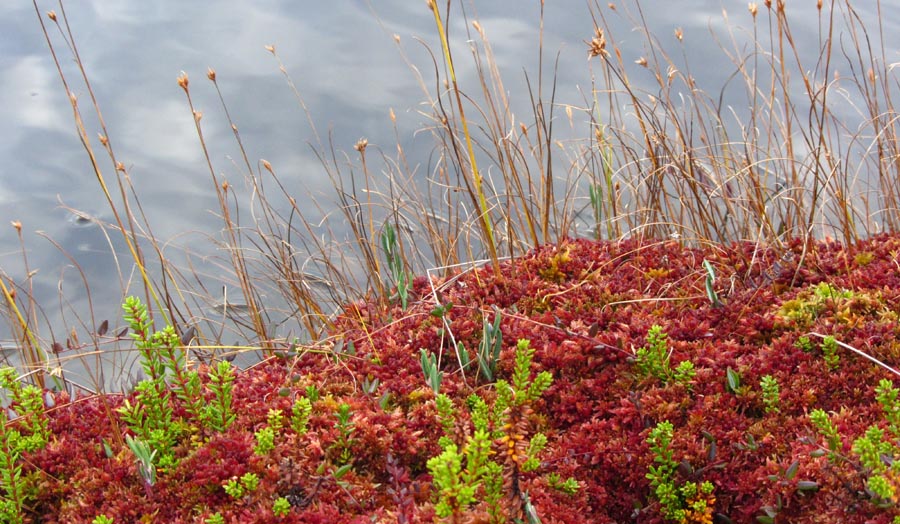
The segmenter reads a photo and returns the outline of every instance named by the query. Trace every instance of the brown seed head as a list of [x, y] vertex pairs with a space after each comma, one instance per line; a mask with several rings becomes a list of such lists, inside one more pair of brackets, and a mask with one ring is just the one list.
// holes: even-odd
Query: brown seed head
[[595, 35], [588, 44], [589, 48], [589, 58], [593, 58], [599, 56], [604, 57], [609, 55], [608, 51], [606, 49], [606, 39], [603, 30], [599, 28], [595, 28]]
[[396, 116], [394, 111], [393, 108], [390, 108], [389, 111], [389, 117], [393, 124], [396, 124]]
[[365, 138], [360, 138], [354, 146], [355, 150], [361, 153], [364, 153], [368, 145], [368, 140]]
[[680, 41], [684, 40], [683, 39], [683, 30], [681, 27], [677, 27], [679, 28], [676, 28], [674, 34], [676, 38]]
[[185, 72], [182, 71], [180, 75], [177, 78], [177, 82], [180, 87], [187, 92], [189, 83], [188, 76]]
[[115, 165], [116, 170], [123, 173], [126, 171], [124, 164], [121, 162], [117, 161]]
[[395, 43], [399, 44], [401, 40], [401, 39], [400, 35], [395, 33], [393, 36]]
[[209, 67], [208, 66], [207, 75], [208, 79], [212, 81], [212, 82], [216, 82], [216, 72], [213, 68]]
[[51, 20], [55, 22], [57, 21], [57, 16], [55, 12], [56, 11], [51, 10], [47, 12], [47, 17]]
[[646, 67], [648, 66], [648, 62], [646, 58], [646, 57], [641, 56], [643, 57], [641, 57], [635, 61], [636, 64], [642, 66], [642, 67]]
[[616, 9], [616, 5], [613, 3], [612, 2], [608, 3], [608, 9], [615, 11]]
[[754, 18], [757, 16], [758, 10], [758, 6], [756, 2], [752, 2], [748, 4], [748, 8], [751, 14]]
[[275, 46], [273, 45], [266, 45], [264, 46], [267, 51], [274, 55], [275, 53]]
[[764, 5], [769, 9], [771, 9], [771, 0], [764, 0]]
[[102, 134], [98, 134], [98, 138], [100, 142], [103, 146], [107, 146], [108, 144], [108, 137]]
[[230, 186], [228, 182], [227, 181], [223, 181], [221, 185], [223, 191], [227, 192]]
[[20, 221], [16, 220], [15, 220], [11, 222], [11, 225], [16, 229], [17, 233], [21, 233], [22, 225]]
[[817, 3], [817, 8], [820, 12], [821, 10], [823, 5], [823, 1], [822, 0], [818, 0]]
[[260, 161], [263, 167], [269, 172], [273, 174], [274, 174], [272, 167], [270, 162], [264, 159], [261, 159]]
[[196, 122], [199, 122], [202, 118], [202, 112], [197, 110], [195, 110], [193, 111], [193, 115], [194, 117]]

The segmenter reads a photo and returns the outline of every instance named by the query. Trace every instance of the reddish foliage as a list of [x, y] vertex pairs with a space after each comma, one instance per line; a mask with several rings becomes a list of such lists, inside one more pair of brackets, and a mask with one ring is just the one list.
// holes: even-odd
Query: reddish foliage
[[[889, 522], [899, 511], [874, 505], [864, 490], [866, 477], [848, 462], [833, 464], [815, 452], [824, 446], [806, 415], [817, 407], [833, 413], [849, 458], [851, 441], [882, 417], [871, 388], [888, 372], [842, 349], [837, 370], [827, 368], [815, 337], [811, 353], [797, 348], [797, 339], [808, 332], [825, 333], [894, 365], [899, 358], [897, 312], [900, 305], [900, 239], [882, 235], [848, 248], [830, 242], [803, 248], [799, 241], [780, 251], [750, 244], [687, 250], [674, 242], [645, 242], [634, 239], [613, 243], [572, 240], [541, 248], [501, 266], [499, 275], [484, 267], [434, 283], [417, 277], [409, 310], [379, 310], [377, 301], [349, 304], [335, 321], [345, 349], [352, 342], [356, 354], [339, 357], [310, 352], [292, 359], [273, 358], [238, 375], [234, 391], [237, 422], [223, 435], [207, 435], [179, 449], [180, 464], [145, 491], [130, 452], [122, 447], [107, 459], [101, 443], [116, 443], [103, 401], [115, 408], [118, 398], [59, 399], [50, 417], [53, 440], [47, 448], [26, 458], [25, 473], [39, 480], [31, 521], [85, 523], [103, 512], [117, 522], [197, 522], [218, 511], [229, 522], [425, 522], [435, 518], [425, 461], [440, 452], [436, 442], [442, 431], [419, 364], [420, 349], [439, 355], [444, 379], [440, 390], [460, 400], [485, 388], [473, 367], [462, 372], [442, 320], [436, 317], [430, 283], [439, 289], [441, 304], [454, 303], [445, 320], [474, 361], [484, 321], [501, 311], [504, 346], [497, 374], [510, 378], [515, 341], [526, 337], [536, 349], [534, 369], [551, 371], [555, 381], [535, 407], [540, 428], [550, 439], [541, 468], [521, 482], [544, 522], [662, 522], [645, 473], [654, 460], [646, 442], [649, 429], [664, 419], [675, 424], [674, 451], [681, 481], [710, 481], [715, 485], [716, 513], [737, 522], [753, 522], [765, 506], [780, 506], [778, 522]], [[697, 371], [691, 386], [636, 375], [632, 358], [655, 323], [668, 334], [672, 365], [688, 359]], [[293, 399], [314, 383], [321, 393], [305, 436], [286, 428], [264, 458], [253, 454], [253, 432], [264, 426], [269, 409], [281, 409], [289, 416]], [[828, 302], [802, 327], [779, 314], [780, 306], [821, 281], [855, 293], [853, 300]], [[340, 403], [350, 404], [355, 428], [350, 445], [354, 468], [337, 482], [322, 466], [337, 438], [335, 411]], [[259, 490], [239, 501], [224, 493], [222, 483], [250, 471], [260, 476]], [[772, 375], [780, 386], [780, 412], [766, 413], [758, 382], [763, 375]], [[571, 497], [549, 487], [545, 472], [578, 479], [583, 489]], [[706, 295], [704, 259], [715, 268], [720, 307], [713, 307]], [[271, 502], [287, 495], [294, 505], [288, 517], [275, 518]], [[737, 370], [746, 389], [737, 394], [726, 389], [726, 370]], [[818, 483], [818, 492], [798, 491], [800, 480]], [[377, 391], [365, 394], [361, 381], [379, 381]], [[787, 480], [783, 472], [796, 461], [797, 475]]]

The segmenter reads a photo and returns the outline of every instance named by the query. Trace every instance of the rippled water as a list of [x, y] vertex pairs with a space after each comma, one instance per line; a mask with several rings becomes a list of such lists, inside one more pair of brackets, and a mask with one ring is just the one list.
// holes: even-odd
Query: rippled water
[[[290, 191], [307, 206], [310, 194], [323, 204], [334, 202], [331, 184], [310, 146], [315, 140], [304, 113], [265, 46], [272, 45], [297, 84], [323, 140], [330, 136], [337, 151], [350, 151], [360, 136], [389, 153], [397, 146], [389, 112], [394, 110], [401, 144], [414, 161], [427, 161], [431, 139], [413, 133], [428, 124], [422, 91], [393, 38], [397, 35], [412, 64], [433, 82], [431, 59], [418, 39], [437, 51], [434, 22], [423, 1], [393, 0], [330, 2], [184, 2], [173, 0], [111, 2], [98, 0], [64, 3], [78, 49], [106, 121], [118, 157], [128, 169], [154, 235], [199, 252], [216, 250], [203, 236], [216, 235], [221, 226], [215, 196], [185, 97], [175, 80], [182, 70], [189, 75], [195, 105], [203, 112], [203, 127], [218, 174], [243, 189], [243, 163], [206, 72], [212, 66], [252, 162], [264, 158], [271, 162]], [[0, 249], [0, 271], [19, 282], [27, 273], [12, 220], [21, 221], [34, 292], [57, 339], [69, 328], [93, 317], [119, 323], [120, 279], [127, 282], [133, 275], [119, 274], [111, 250], [127, 258], [117, 234], [101, 226], [112, 218], [73, 125], [72, 114], [31, 3], [6, 1], [0, 5]], [[682, 27], [692, 73], [702, 88], [715, 92], [732, 72], [709, 32], [724, 30], [722, 10], [726, 5], [731, 24], [750, 26], [747, 3], [716, 0], [643, 1], [647, 23], [663, 44], [675, 46], [673, 31]], [[523, 71], [537, 81], [538, 2], [478, 2], [475, 10], [467, 3], [469, 14], [481, 22], [493, 47], [517, 111], [528, 117]], [[586, 43], [594, 28], [588, 8], [580, 1], [547, 2], [544, 43], [547, 77], [558, 55], [557, 101], [582, 106], [590, 83]], [[818, 29], [813, 0], [788, 3], [798, 47], [816, 47]], [[643, 54], [640, 36], [623, 26], [615, 37], [630, 62]], [[75, 80], [77, 71], [55, 26], [48, 25], [67, 75]], [[899, 26], [898, 1], [882, 2], [886, 34], [894, 35]], [[90, 115], [87, 89], [74, 83], [92, 140], [96, 140], [97, 120]], [[467, 54], [458, 15], [450, 21], [457, 38], [457, 61]], [[475, 87], [472, 67], [460, 68], [460, 84]], [[873, 20], [875, 1], [856, 6], [864, 18]], [[75, 263], [82, 268], [91, 290], [92, 311]], [[39, 10], [60, 9], [55, 2], [39, 2]], [[100, 158], [105, 175], [114, 180], [108, 160]], [[888, 60], [899, 60], [896, 47], [887, 50]], [[66, 314], [60, 313], [59, 289], [63, 292]], [[9, 340], [9, 328], [1, 327], [0, 339]], [[310, 206], [310, 219], [318, 213]]]

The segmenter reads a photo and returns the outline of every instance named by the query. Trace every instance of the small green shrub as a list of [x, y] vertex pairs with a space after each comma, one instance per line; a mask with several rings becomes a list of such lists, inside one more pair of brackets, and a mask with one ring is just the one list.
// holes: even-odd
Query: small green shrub
[[254, 473], [247, 472], [238, 479], [234, 478], [230, 479], [223, 484], [223, 487], [226, 493], [235, 499], [240, 499], [257, 489], [259, 484], [259, 477]]
[[298, 397], [295, 401], [292, 407], [291, 426], [294, 431], [299, 435], [304, 435], [308, 429], [308, 423], [312, 410], [312, 403], [308, 397]]
[[765, 404], [765, 413], [776, 413], [780, 411], [780, 389], [776, 378], [770, 375], [766, 375], [760, 378], [760, 385], [762, 392], [763, 403]]
[[654, 465], [650, 466], [646, 477], [650, 480], [653, 493], [660, 505], [660, 511], [664, 519], [680, 523], [693, 523], [698, 524], [711, 522], [715, 501], [713, 484], [707, 480], [699, 484], [688, 480], [679, 486], [675, 483], [678, 464], [671, 449], [671, 444], [674, 434], [673, 425], [667, 421], [662, 421], [651, 430], [647, 440], [654, 457]]
[[291, 509], [291, 505], [287, 498], [283, 497], [279, 497], [274, 501], [272, 509], [274, 514], [279, 517], [283, 517], [287, 516]]
[[673, 370], [670, 361], [671, 355], [667, 343], [667, 336], [659, 325], [653, 325], [648, 332], [647, 339], [647, 345], [637, 350], [635, 358], [635, 365], [639, 375], [643, 377], [654, 377], [664, 383], [675, 382], [689, 386], [696, 373], [693, 362], [687, 360], [683, 361]]

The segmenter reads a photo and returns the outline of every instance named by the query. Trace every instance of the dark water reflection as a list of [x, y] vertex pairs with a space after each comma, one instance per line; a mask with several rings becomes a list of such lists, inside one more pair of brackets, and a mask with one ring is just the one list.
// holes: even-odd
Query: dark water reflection
[[[217, 235], [222, 223], [211, 211], [218, 207], [185, 98], [174, 80], [182, 70], [190, 76], [193, 101], [203, 113], [203, 127], [217, 173], [241, 189], [246, 171], [214, 90], [204, 76], [212, 66], [252, 162], [263, 157], [272, 163], [290, 192], [308, 207], [311, 220], [321, 214], [308, 202], [311, 195], [324, 204], [334, 202], [331, 184], [310, 147], [315, 140], [305, 116], [265, 46], [273, 43], [299, 88], [322, 137], [330, 136], [338, 150], [349, 151], [360, 136], [390, 153], [395, 146], [395, 132], [387, 114], [394, 109], [401, 143], [414, 162], [426, 162], [433, 144], [427, 136], [416, 138], [413, 132], [428, 124], [420, 88], [391, 37], [398, 34], [413, 64], [432, 82], [431, 60], [415, 37], [438, 50], [432, 18], [423, 1], [395, 0], [324, 2], [301, 1], [221, 2], [186, 2], [171, 0], [116, 2], [96, 0], [66, 3], [70, 26], [104, 114], [118, 158], [126, 165], [155, 237], [185, 244], [195, 253], [216, 252], [203, 235]], [[114, 231], [98, 226], [112, 219], [73, 127], [71, 112], [30, 2], [5, 2], [0, 5], [0, 249], [0, 270], [20, 282], [26, 273], [15, 230], [5, 224], [17, 219], [22, 222], [35, 296], [44, 307], [54, 338], [62, 338], [67, 327], [109, 318], [115, 324], [120, 316], [121, 281], [135, 281], [127, 266], [120, 273], [110, 249], [129, 259]], [[750, 27], [746, 1], [698, 0], [646, 1], [642, 12], [664, 46], [675, 46], [673, 29], [683, 27], [693, 74], [701, 86], [715, 92], [733, 70], [708, 32], [725, 30], [721, 9], [726, 5], [732, 24]], [[478, 2], [477, 16], [494, 48], [516, 111], [527, 119], [529, 112], [522, 71], [537, 81], [538, 1], [528, 2]], [[583, 106], [590, 82], [585, 41], [591, 39], [593, 24], [585, 1], [547, 2], [544, 46], [549, 63], [558, 56], [558, 101]], [[796, 42], [817, 46], [815, 1], [789, 2]], [[644, 54], [640, 35], [623, 26], [615, 36], [630, 62]], [[886, 35], [898, 34], [898, 2], [882, 2]], [[75, 85], [91, 139], [96, 141], [97, 121], [90, 114], [86, 89]], [[82, 267], [91, 288], [92, 309], [73, 261]], [[875, 1], [855, 6], [869, 22], [874, 18]], [[461, 85], [475, 86], [471, 67], [459, 70]], [[69, 79], [77, 77], [70, 57], [60, 56]], [[72, 219], [71, 208], [91, 213], [89, 219]], [[459, 16], [450, 21], [458, 35], [464, 24]], [[41, 11], [58, 8], [54, 2], [39, 2]], [[114, 178], [107, 161], [101, 164], [110, 183]], [[59, 51], [65, 51], [54, 27], [50, 26]], [[65, 295], [64, 315], [59, 309], [59, 288]], [[888, 60], [900, 60], [893, 47], [886, 52]], [[9, 328], [2, 326], [0, 340], [10, 340]], [[457, 57], [468, 56], [461, 37]]]

